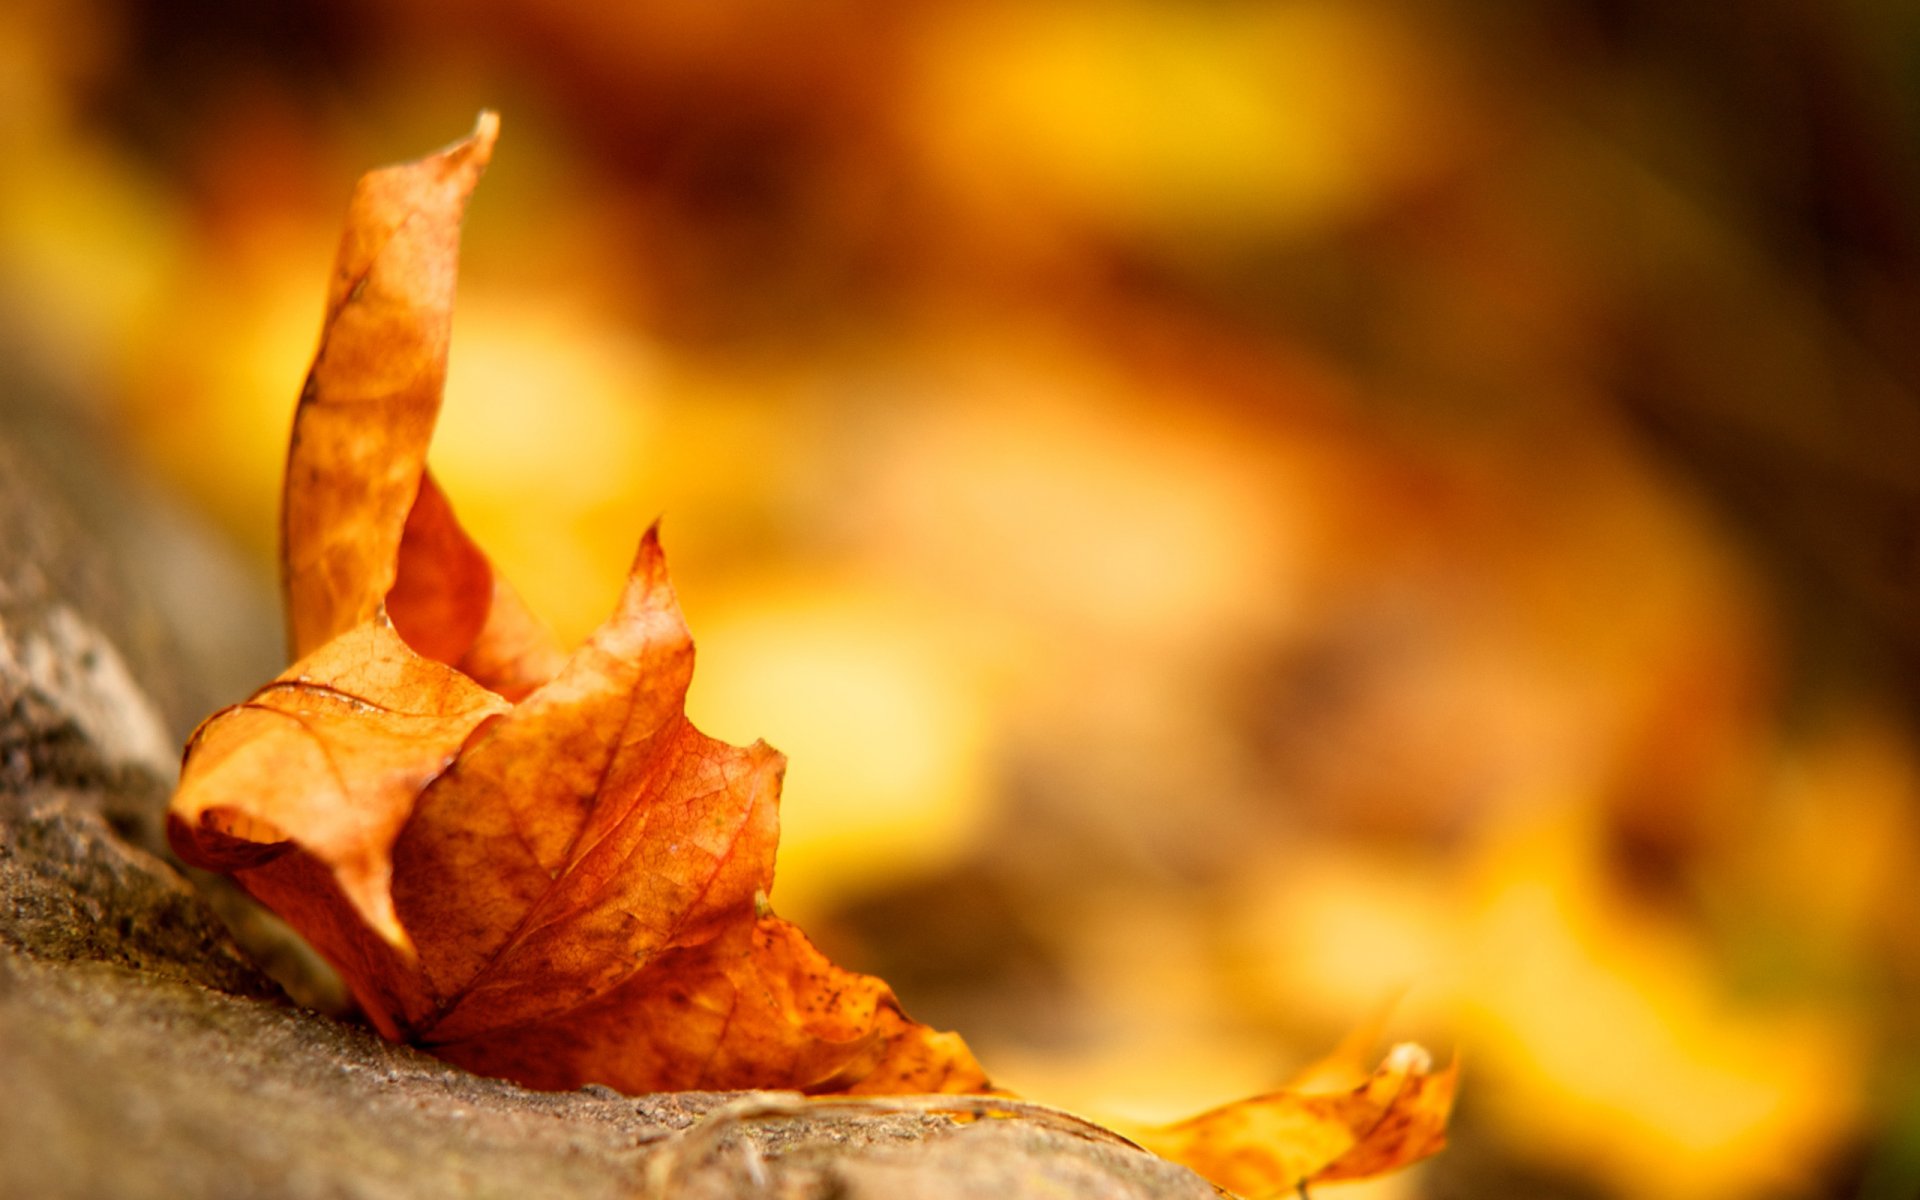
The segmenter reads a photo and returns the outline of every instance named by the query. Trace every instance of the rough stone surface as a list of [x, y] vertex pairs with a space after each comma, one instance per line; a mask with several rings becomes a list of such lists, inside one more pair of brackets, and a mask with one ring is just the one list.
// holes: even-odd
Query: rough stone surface
[[[1215, 1193], [1195, 1176], [1075, 1120], [1013, 1103], [945, 1099], [809, 1104], [793, 1096], [692, 1094], [624, 1097], [596, 1087], [569, 1094], [537, 1093], [469, 1074], [290, 1001], [234, 942], [208, 899], [165, 859], [157, 823], [171, 783], [176, 720], [149, 700], [157, 676], [170, 696], [194, 694], [139, 598], [145, 590], [74, 516], [19, 449], [0, 440], [0, 1197], [139, 1200], [143, 1198], [702, 1197], [1206, 1197]], [[106, 511], [97, 495], [82, 510]]]
[[1213, 1193], [1188, 1173], [1106, 1139], [1016, 1118], [963, 1123], [948, 1115], [808, 1104], [771, 1096], [735, 1116], [740, 1097], [697, 1093], [626, 1098], [609, 1092], [537, 1093], [466, 1073], [357, 1028], [284, 1005], [220, 994], [185, 981], [106, 964], [56, 964], [0, 954], [0, 1046], [11, 1103], [0, 1125], [0, 1195], [43, 1197], [418, 1197], [686, 1197], [1205, 1196]]

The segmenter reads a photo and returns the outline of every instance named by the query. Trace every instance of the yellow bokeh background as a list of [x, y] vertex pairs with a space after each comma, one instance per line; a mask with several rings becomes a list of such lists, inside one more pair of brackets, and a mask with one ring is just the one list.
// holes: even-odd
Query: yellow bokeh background
[[1525, 14], [1447, 0], [1101, 0], [621, 9], [503, 0], [232, 9], [22, 1], [0, 11], [0, 344], [58, 410], [224, 537], [267, 628], [279, 470], [345, 196], [358, 171], [448, 141], [485, 105], [503, 110], [504, 139], [469, 221], [448, 391], [432, 464], [465, 522], [539, 612], [575, 640], [608, 611], [642, 530], [658, 518], [701, 658], [689, 707], [703, 729], [789, 754], [776, 904], [849, 964], [888, 974], [915, 1015], [960, 1027], [1009, 1087], [1094, 1114], [1168, 1118], [1280, 1083], [1396, 996], [1390, 1030], [1467, 1061], [1454, 1150], [1417, 1171], [1349, 1189], [1352, 1196], [1907, 1197], [1919, 1188], [1920, 778], [1911, 705], [1920, 638], [1911, 511], [1920, 502], [1914, 151], [1920, 27], [1897, 6], [1540, 5]]

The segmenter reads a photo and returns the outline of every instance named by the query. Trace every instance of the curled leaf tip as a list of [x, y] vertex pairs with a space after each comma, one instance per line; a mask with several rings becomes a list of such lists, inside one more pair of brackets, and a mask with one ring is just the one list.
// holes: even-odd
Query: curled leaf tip
[[1383, 1068], [1409, 1074], [1425, 1074], [1432, 1070], [1432, 1054], [1418, 1043], [1407, 1042], [1394, 1045], [1384, 1060]]

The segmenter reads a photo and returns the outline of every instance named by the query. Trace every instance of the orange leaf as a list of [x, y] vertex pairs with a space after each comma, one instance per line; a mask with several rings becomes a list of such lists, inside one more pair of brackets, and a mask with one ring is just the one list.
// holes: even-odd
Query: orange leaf
[[[471, 1068], [547, 1089], [599, 1082], [626, 1090], [773, 1088], [818, 1093], [982, 1092], [990, 1085], [963, 1041], [908, 1020], [883, 981], [837, 968], [769, 908], [784, 758], [763, 743], [738, 748], [700, 734], [683, 711], [695, 656], [654, 529], [646, 532], [613, 615], [578, 648], [566, 654], [463, 530], [425, 465], [445, 377], [461, 213], [492, 151], [498, 121], [484, 113], [473, 136], [436, 155], [367, 175], [355, 191], [330, 292], [323, 337], [296, 414], [284, 502], [283, 579], [294, 665], [247, 701], [210, 717], [191, 738], [167, 822], [170, 842], [187, 862], [231, 873], [332, 961], [377, 1029]], [[1261, 1096], [1142, 1138], [1221, 1183], [1251, 1193], [1393, 1170], [1441, 1146], [1456, 1072], [1428, 1073], [1423, 1057], [1404, 1047], [1351, 1094]]]
[[1170, 1126], [1131, 1134], [1144, 1146], [1192, 1168], [1222, 1188], [1250, 1197], [1282, 1195], [1303, 1184], [1367, 1178], [1407, 1166], [1442, 1150], [1457, 1080], [1457, 1063], [1435, 1074], [1424, 1051], [1408, 1043], [1395, 1048], [1376, 1071], [1352, 1091], [1327, 1093], [1281, 1091], [1240, 1101]]
[[168, 819], [171, 842], [188, 862], [229, 871], [333, 961], [377, 1028], [474, 1067], [548, 1088], [599, 1081], [628, 1090], [757, 1086], [817, 1091], [983, 1089], [987, 1080], [961, 1041], [908, 1021], [883, 982], [838, 969], [764, 907], [772, 881], [782, 756], [763, 744], [734, 748], [697, 732], [683, 714], [694, 654], [654, 532], [647, 533], [615, 613], [579, 650], [564, 656], [460, 527], [424, 464], [444, 382], [461, 212], [491, 152], [498, 122], [487, 113], [471, 138], [417, 162], [370, 173], [355, 191], [332, 285], [323, 338], [297, 412], [285, 496], [284, 579], [292, 644], [301, 661], [250, 700], [208, 720], [191, 741]]

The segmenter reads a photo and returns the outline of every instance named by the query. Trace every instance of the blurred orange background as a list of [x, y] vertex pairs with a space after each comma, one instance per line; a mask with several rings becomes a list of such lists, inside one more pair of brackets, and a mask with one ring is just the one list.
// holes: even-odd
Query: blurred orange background
[[692, 715], [730, 741], [764, 737], [791, 756], [778, 904], [844, 962], [889, 977], [917, 1017], [963, 1030], [1006, 1086], [1087, 1113], [1167, 1118], [1275, 1085], [1397, 997], [1388, 1030], [1467, 1057], [1455, 1148], [1428, 1166], [1343, 1192], [1359, 1197], [1909, 1197], [1920, 1193], [1920, 769], [1912, 704], [1920, 677], [1920, 13], [1890, 0], [1727, 5], [1649, 0], [1098, 0], [620, 6], [497, 0], [252, 4], [15, 0], [0, 13], [0, 348], [56, 412], [163, 485], [232, 542], [225, 605], [202, 574], [193, 646], [225, 702], [269, 672], [278, 474], [347, 192], [358, 172], [452, 140], [483, 106], [502, 110], [503, 143], [472, 210], [435, 468], [466, 522], [540, 611], [578, 638], [609, 608], [640, 531], [659, 514], [701, 656]]

